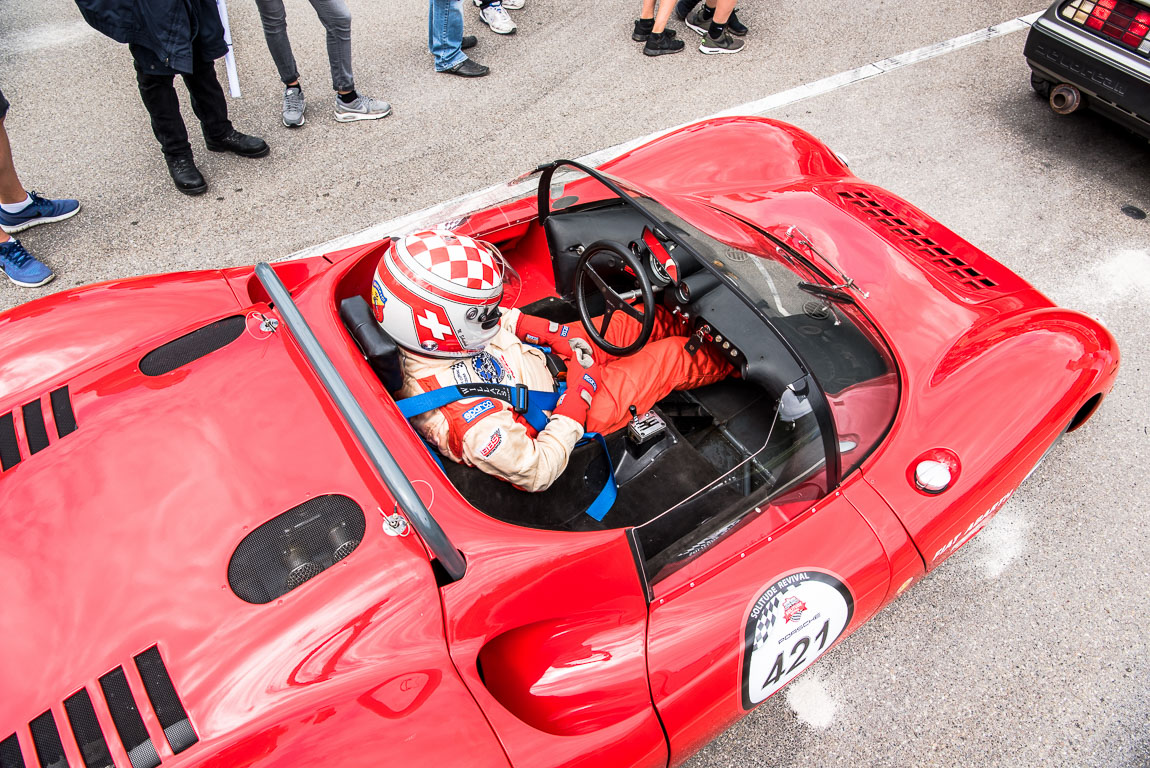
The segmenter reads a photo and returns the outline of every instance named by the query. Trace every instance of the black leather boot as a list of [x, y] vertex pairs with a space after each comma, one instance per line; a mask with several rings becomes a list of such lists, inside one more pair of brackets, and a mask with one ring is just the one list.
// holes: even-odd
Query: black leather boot
[[169, 172], [176, 187], [180, 192], [189, 195], [198, 195], [204, 193], [207, 189], [207, 183], [195, 164], [192, 156], [180, 156], [166, 159]]
[[206, 146], [210, 151], [221, 152], [227, 151], [241, 156], [256, 158], [266, 156], [270, 151], [268, 145], [260, 138], [242, 133], [233, 129], [223, 136], [212, 140], [205, 139]]

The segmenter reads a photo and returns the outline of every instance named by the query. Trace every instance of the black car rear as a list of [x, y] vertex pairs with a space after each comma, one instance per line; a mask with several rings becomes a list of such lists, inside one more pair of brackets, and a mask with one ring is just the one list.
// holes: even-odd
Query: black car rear
[[1090, 108], [1150, 139], [1150, 0], [1058, 0], [1034, 23], [1025, 45], [1025, 56], [1032, 71], [1031, 82], [1037, 92], [1048, 99], [1056, 112], [1067, 114], [1081, 107]]

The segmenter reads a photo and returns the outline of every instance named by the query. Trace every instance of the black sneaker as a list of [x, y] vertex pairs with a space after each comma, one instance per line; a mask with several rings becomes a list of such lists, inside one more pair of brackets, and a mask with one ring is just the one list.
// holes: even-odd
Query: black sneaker
[[451, 74], [467, 78], [474, 78], [486, 76], [489, 72], [489, 68], [479, 64], [469, 58], [465, 58], [459, 63], [453, 67], [446, 70], [441, 70], [442, 73]]
[[654, 19], [645, 19], [641, 18], [635, 20], [632, 40], [639, 42], [647, 41], [653, 29]]
[[730, 15], [726, 27], [734, 35], [740, 37], [745, 36], [748, 32], [747, 26], [740, 21], [737, 16], [737, 9], [733, 9]]
[[698, 2], [698, 0], [678, 0], [674, 11], [675, 15], [680, 21], [684, 21]]
[[661, 34], [652, 33], [649, 37], [643, 49], [643, 53], [648, 56], [656, 56], [677, 53], [685, 49], [685, 45], [684, 41], [676, 39], [676, 33], [672, 30], [666, 30]]

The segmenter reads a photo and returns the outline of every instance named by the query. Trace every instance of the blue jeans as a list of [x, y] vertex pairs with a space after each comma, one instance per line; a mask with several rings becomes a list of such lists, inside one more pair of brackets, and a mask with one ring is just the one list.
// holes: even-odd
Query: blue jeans
[[445, 71], [463, 62], [468, 57], [462, 52], [463, 24], [462, 0], [429, 0], [429, 50], [434, 55], [436, 71]]
[[[351, 59], [351, 16], [345, 0], [310, 0], [326, 32], [326, 41], [333, 86], [336, 91], [350, 91], [354, 89]], [[286, 19], [283, 0], [256, 0], [266, 41], [281, 79], [285, 85], [298, 79], [298, 72], [287, 34]]]

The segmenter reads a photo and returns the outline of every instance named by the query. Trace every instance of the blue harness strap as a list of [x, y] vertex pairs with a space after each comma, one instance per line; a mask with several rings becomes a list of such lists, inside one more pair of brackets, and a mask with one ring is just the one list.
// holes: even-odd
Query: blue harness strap
[[[565, 384], [560, 383], [558, 391], [529, 390], [525, 385], [512, 386], [482, 383], [470, 383], [449, 386], [419, 394], [396, 402], [401, 414], [407, 419], [463, 399], [486, 397], [498, 399], [510, 404], [515, 412], [523, 415], [536, 432], [541, 432], [547, 425], [548, 417], [545, 411], [552, 411], [565, 388]], [[608, 475], [607, 482], [585, 512], [596, 521], [601, 521], [612, 507], [618, 496], [611, 459], [605, 439], [601, 434], [586, 432], [579, 445], [591, 440], [598, 442], [603, 449], [608, 464]], [[430, 445], [424, 441], [433, 456], [442, 468], [442, 464]]]
[[607, 461], [608, 475], [607, 482], [585, 512], [596, 521], [601, 521], [613, 506], [617, 497], [617, 488], [614, 477], [613, 466], [604, 436], [598, 433], [585, 433], [582, 443], [590, 439], [599, 443], [603, 450]]
[[530, 425], [539, 433], [546, 425], [549, 417], [543, 412], [553, 410], [562, 392], [551, 392], [539, 390], [530, 390], [524, 385], [513, 386], [482, 383], [470, 383], [444, 387], [397, 401], [397, 407], [406, 419], [439, 408], [462, 399], [486, 397], [498, 399], [510, 404], [515, 412], [523, 415]]

